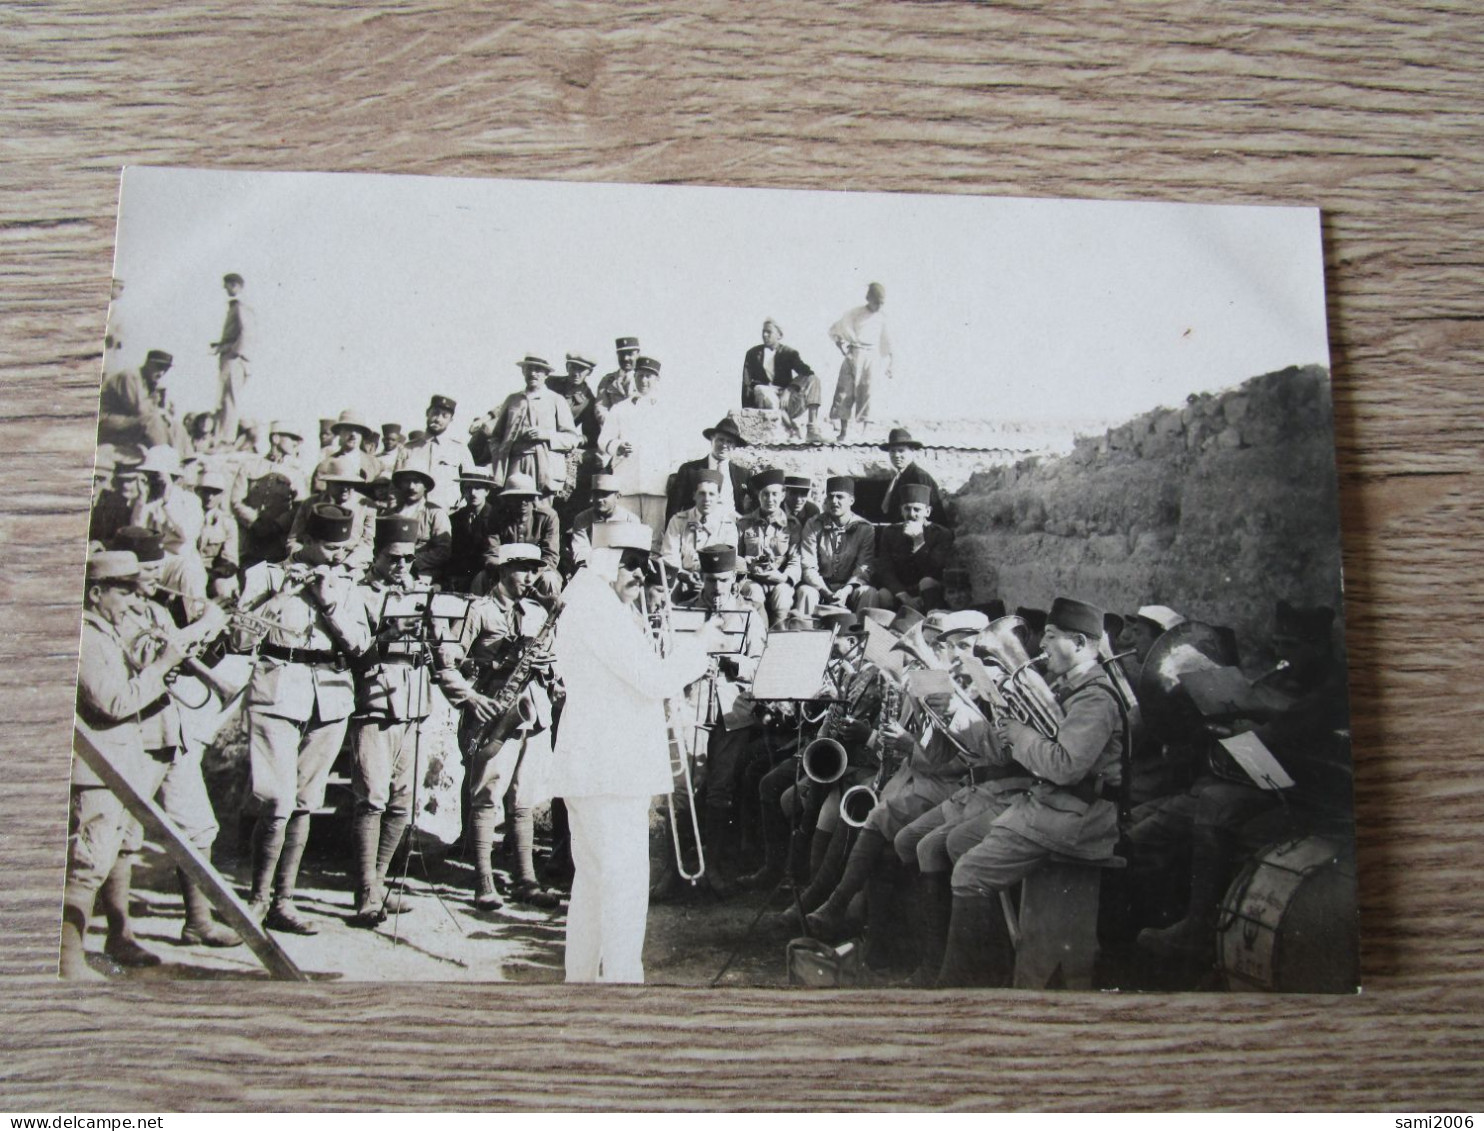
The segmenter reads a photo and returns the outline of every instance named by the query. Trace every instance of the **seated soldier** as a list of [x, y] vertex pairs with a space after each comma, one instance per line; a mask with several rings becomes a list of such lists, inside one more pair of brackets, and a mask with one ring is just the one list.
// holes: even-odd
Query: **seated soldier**
[[795, 611], [805, 616], [812, 616], [817, 606], [822, 603], [847, 607], [852, 611], [874, 607], [893, 608], [893, 598], [873, 584], [875, 529], [871, 523], [855, 515], [852, 510], [855, 492], [854, 479], [848, 476], [834, 476], [827, 479], [825, 511], [805, 525], [801, 539], [802, 580], [795, 599]]
[[716, 470], [704, 469], [695, 472], [694, 506], [675, 514], [666, 525], [661, 545], [661, 559], [669, 572], [676, 600], [688, 599], [700, 592], [700, 549], [715, 545], [726, 545], [735, 550], [738, 544], [737, 519], [722, 506], [723, 475]]
[[943, 605], [944, 578], [953, 546], [953, 532], [946, 527], [927, 520], [930, 504], [930, 489], [924, 485], [910, 484], [900, 489], [902, 522], [883, 530], [878, 560], [881, 587], [898, 603], [925, 613]]
[[522, 473], [514, 473], [508, 477], [495, 502], [495, 523], [485, 551], [485, 571], [475, 579], [473, 592], [483, 593], [492, 585], [499, 560], [499, 547], [512, 544], [535, 545], [540, 551], [542, 565], [530, 587], [533, 595], [549, 606], [562, 591], [562, 579], [558, 571], [560, 547], [557, 515], [539, 495], [535, 479]]
[[[1135, 809], [1129, 838], [1140, 850], [1192, 843], [1190, 885], [1185, 916], [1171, 927], [1141, 931], [1138, 946], [1162, 958], [1209, 957], [1214, 951], [1218, 907], [1240, 852], [1324, 826], [1349, 823], [1351, 787], [1348, 697], [1345, 666], [1333, 640], [1334, 611], [1328, 607], [1300, 608], [1278, 601], [1272, 645], [1282, 667], [1263, 682], [1287, 705], [1248, 705], [1248, 717], [1229, 724], [1207, 724], [1213, 739], [1209, 771], [1187, 793], [1150, 802]], [[1250, 729], [1296, 783], [1283, 791], [1258, 787], [1213, 740]]]
[[592, 505], [574, 517], [563, 560], [563, 575], [569, 579], [588, 559], [594, 526], [610, 523], [639, 523], [639, 517], [619, 503], [619, 484], [616, 477], [606, 472], [592, 476], [591, 487]]
[[1060, 596], [1054, 600], [1041, 641], [1051, 679], [1049, 686], [1064, 714], [1053, 739], [1017, 720], [1002, 718], [995, 723], [991, 766], [1030, 775], [1029, 787], [989, 798], [984, 812], [951, 828], [943, 843], [951, 862], [952, 907], [938, 986], [1009, 985], [1014, 967], [1013, 949], [998, 896], [1056, 855], [1097, 862], [1110, 856], [1118, 839], [1117, 789], [1122, 779], [1124, 727], [1117, 695], [1099, 663], [1099, 646], [1104, 630], [1102, 609]]
[[797, 585], [802, 576], [801, 551], [802, 526], [784, 510], [784, 472], [767, 468], [752, 477], [751, 488], [758, 500], [757, 509], [740, 519], [738, 550], [746, 580], [742, 584], [742, 594], [760, 611], [765, 611], [771, 627], [780, 628], [793, 607]]
[[418, 577], [434, 585], [440, 584], [452, 553], [452, 535], [447, 512], [426, 499], [427, 493], [435, 486], [435, 479], [427, 472], [410, 466], [393, 470], [392, 485], [396, 504], [390, 513], [418, 521], [417, 548], [414, 569]]

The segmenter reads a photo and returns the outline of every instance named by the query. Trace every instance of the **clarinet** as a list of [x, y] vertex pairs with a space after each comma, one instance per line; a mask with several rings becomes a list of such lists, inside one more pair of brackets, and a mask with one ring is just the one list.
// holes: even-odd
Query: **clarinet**
[[561, 606], [560, 601], [551, 611], [537, 635], [523, 643], [515, 664], [493, 699], [496, 715], [489, 721], [480, 724], [474, 734], [470, 750], [478, 752], [493, 743], [503, 744], [521, 721], [529, 721], [518, 708], [520, 698], [533, 677], [538, 656], [548, 651]]

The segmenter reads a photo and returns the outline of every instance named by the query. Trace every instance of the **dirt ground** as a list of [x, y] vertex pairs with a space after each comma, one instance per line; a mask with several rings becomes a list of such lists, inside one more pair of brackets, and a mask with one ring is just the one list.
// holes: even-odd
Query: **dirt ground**
[[[309, 937], [275, 933], [275, 938], [298, 966], [315, 980], [562, 983], [565, 910], [537, 910], [510, 903], [493, 913], [476, 911], [472, 899], [473, 868], [436, 844], [410, 857], [402, 890], [410, 911], [389, 919], [375, 931], [350, 927], [353, 881], [344, 868], [350, 856], [317, 826], [301, 872], [297, 905], [321, 930]], [[786, 986], [785, 940], [747, 931], [768, 893], [742, 893], [723, 901], [706, 890], [683, 889], [676, 898], [651, 904], [644, 956], [648, 983], [709, 986], [735, 949], [737, 955], [719, 985], [730, 986]], [[154, 846], [147, 846], [135, 869], [132, 911], [137, 939], [163, 960], [160, 967], [124, 970], [102, 955], [102, 919], [96, 916], [88, 942], [90, 962], [100, 973], [135, 979], [265, 979], [269, 977], [246, 946], [221, 949], [181, 945], [182, 905], [170, 859]], [[218, 868], [242, 890], [248, 877], [245, 860], [217, 859]], [[497, 858], [497, 880], [508, 889], [510, 874]]]

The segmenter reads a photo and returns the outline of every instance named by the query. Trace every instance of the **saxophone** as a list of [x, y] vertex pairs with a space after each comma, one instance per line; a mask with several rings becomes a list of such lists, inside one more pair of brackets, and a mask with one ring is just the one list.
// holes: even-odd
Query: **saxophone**
[[853, 829], [862, 827], [870, 813], [879, 802], [882, 791], [897, 769], [895, 760], [887, 757], [884, 731], [887, 723], [900, 721], [905, 695], [904, 690], [890, 676], [883, 674], [884, 686], [879, 716], [880, 725], [873, 734], [866, 749], [879, 765], [878, 771], [871, 784], [853, 786], [842, 794], [840, 801], [841, 820]]
[[538, 658], [547, 653], [554, 634], [561, 605], [560, 600], [549, 613], [537, 635], [524, 641], [515, 664], [496, 693], [492, 697], [496, 714], [491, 720], [480, 724], [473, 734], [471, 750], [477, 752], [492, 744], [503, 744], [520, 723], [533, 720], [518, 707], [522, 695], [533, 677]]

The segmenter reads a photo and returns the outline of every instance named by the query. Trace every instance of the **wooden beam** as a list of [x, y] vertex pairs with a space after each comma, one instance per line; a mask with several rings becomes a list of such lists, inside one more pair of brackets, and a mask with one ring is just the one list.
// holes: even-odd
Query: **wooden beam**
[[95, 745], [83, 728], [74, 726], [74, 750], [123, 803], [128, 811], [162, 844], [175, 862], [202, 890], [215, 908], [274, 977], [294, 981], [308, 981], [307, 977], [264, 929], [230, 885], [211, 864], [183, 835], [152, 798], [141, 793], [114, 765], [108, 756]]

